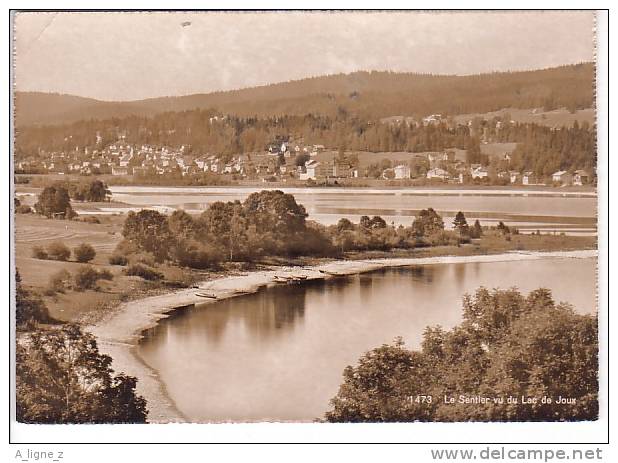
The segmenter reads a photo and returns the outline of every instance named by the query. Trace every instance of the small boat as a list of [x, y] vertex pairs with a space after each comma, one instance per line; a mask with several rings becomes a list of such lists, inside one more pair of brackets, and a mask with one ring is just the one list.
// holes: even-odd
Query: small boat
[[218, 298], [215, 294], [202, 292], [196, 292], [195, 295], [199, 297], [209, 298], [213, 299], [217, 299]]
[[346, 276], [346, 274], [339, 273], [335, 272], [328, 271], [320, 269], [319, 272], [327, 275], [334, 276]]

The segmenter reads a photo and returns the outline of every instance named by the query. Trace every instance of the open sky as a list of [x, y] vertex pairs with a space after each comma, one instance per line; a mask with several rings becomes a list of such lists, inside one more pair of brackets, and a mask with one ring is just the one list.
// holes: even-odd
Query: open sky
[[129, 100], [234, 89], [321, 75], [364, 70], [385, 70], [443, 74], [472, 74], [496, 71], [535, 69], [594, 60], [594, 14], [590, 12], [397, 12], [351, 12], [333, 13], [271, 12], [265, 13], [185, 12], [27, 13], [16, 13], [14, 24], [15, 50], [15, 85], [17, 90], [65, 93], [107, 100]]

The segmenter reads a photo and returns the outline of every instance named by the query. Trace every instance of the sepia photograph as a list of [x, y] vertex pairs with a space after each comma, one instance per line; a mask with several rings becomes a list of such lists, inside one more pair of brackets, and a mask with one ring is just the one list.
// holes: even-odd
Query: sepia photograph
[[597, 11], [271, 11], [11, 11], [12, 82], [11, 209], [12, 282], [13, 421], [24, 425], [302, 423], [318, 428], [333, 423], [449, 423], [596, 422], [600, 418], [598, 219]]

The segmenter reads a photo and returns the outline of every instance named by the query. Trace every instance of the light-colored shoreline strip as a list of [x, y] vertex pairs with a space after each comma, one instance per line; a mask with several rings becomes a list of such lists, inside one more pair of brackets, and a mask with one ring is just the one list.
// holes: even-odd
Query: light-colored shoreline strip
[[122, 304], [115, 314], [86, 329], [97, 337], [100, 351], [112, 357], [114, 370], [135, 376], [139, 379], [137, 391], [148, 400], [149, 421], [157, 423], [186, 421], [166, 392], [164, 384], [159, 380], [157, 373], [146, 365], [134, 352], [143, 331], [157, 325], [158, 321], [169, 316], [174, 310], [187, 305], [215, 302], [217, 300], [197, 296], [201, 289], [221, 299], [258, 291], [262, 287], [275, 285], [288, 278], [299, 278], [303, 281], [332, 278], [338, 275], [351, 275], [391, 267], [395, 267], [438, 264], [477, 263], [533, 260], [553, 258], [592, 258], [598, 255], [597, 250], [579, 250], [554, 252], [516, 251], [502, 254], [467, 256], [448, 256], [421, 258], [388, 258], [364, 260], [342, 260], [309, 267], [282, 267], [275, 270], [258, 271], [238, 276], [228, 276], [202, 283], [199, 289], [185, 289], [162, 295], [152, 296]]

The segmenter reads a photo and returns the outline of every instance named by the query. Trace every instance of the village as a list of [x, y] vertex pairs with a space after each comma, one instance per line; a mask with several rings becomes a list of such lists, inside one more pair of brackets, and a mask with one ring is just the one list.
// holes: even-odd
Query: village
[[[508, 149], [501, 149], [489, 156], [487, 164], [467, 163], [465, 150], [451, 149], [435, 152], [411, 153], [384, 153], [354, 152], [328, 149], [323, 145], [306, 145], [289, 137], [284, 141], [274, 141], [264, 151], [232, 155], [196, 154], [186, 144], [179, 147], [144, 145], [136, 146], [126, 142], [122, 135], [117, 142], [98, 149], [85, 148], [66, 152], [50, 152], [38, 157], [26, 157], [15, 161], [15, 173], [31, 173], [65, 175], [108, 175], [133, 179], [165, 177], [220, 176], [229, 180], [292, 183], [304, 182], [308, 184], [357, 183], [363, 179], [394, 181], [398, 183], [431, 184], [523, 185], [583, 186], [591, 182], [590, 174], [584, 170], [554, 172], [551, 176], [541, 177], [530, 171], [509, 170], [511, 155]], [[97, 146], [101, 137], [97, 134]]]

